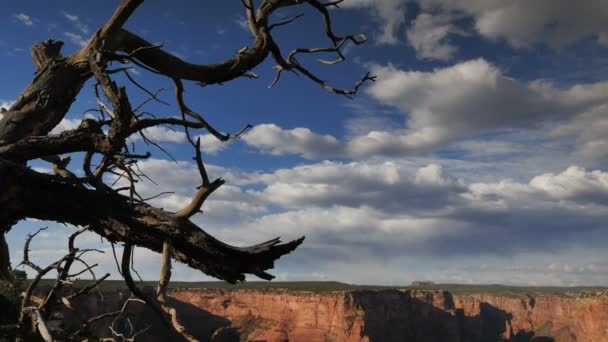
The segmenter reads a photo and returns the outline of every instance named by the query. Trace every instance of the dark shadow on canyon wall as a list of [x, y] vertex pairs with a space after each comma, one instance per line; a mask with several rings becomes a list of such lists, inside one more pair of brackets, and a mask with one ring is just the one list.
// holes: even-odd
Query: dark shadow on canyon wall
[[[374, 291], [357, 291], [353, 292], [354, 305], [359, 306], [365, 311], [363, 335], [369, 337], [370, 342], [497, 342], [501, 341], [512, 342], [555, 342], [552, 337], [536, 336], [534, 332], [521, 332], [507, 340], [502, 336], [507, 336], [506, 331], [512, 318], [511, 314], [487, 303], [481, 303], [479, 316], [466, 316], [462, 310], [455, 308], [453, 296], [447, 291], [426, 294], [428, 298], [415, 298], [410, 291], [385, 290], [380, 292]], [[443, 296], [443, 307], [451, 312], [440, 309], [432, 305], [433, 296]]]
[[[536, 332], [521, 332], [506, 334], [510, 326], [511, 314], [487, 303], [480, 304], [480, 314], [473, 316], [466, 316], [462, 310], [456, 308], [452, 294], [446, 290], [414, 295], [409, 291], [388, 290], [376, 291], [353, 291], [351, 296], [345, 296], [345, 308], [354, 315], [346, 317], [346, 326], [352, 326], [357, 321], [363, 320], [364, 326], [362, 337], [369, 337], [370, 342], [558, 342], [563, 340], [541, 335], [552, 331], [552, 326], [542, 327]], [[199, 308], [193, 304], [171, 299], [171, 305], [177, 310], [179, 318], [188, 331], [202, 341], [227, 342], [236, 342], [247, 339], [247, 329], [242, 328], [243, 322], [234, 322]], [[147, 327], [147, 331], [137, 338], [141, 341], [169, 341], [178, 340], [149, 307], [136, 302], [129, 309], [128, 321], [124, 319], [114, 325], [115, 330], [128, 335], [131, 330], [138, 331]], [[82, 319], [103, 313], [117, 310], [128, 297], [128, 291], [118, 291], [114, 293], [107, 293], [104, 300], [83, 297], [83, 301], [75, 304], [80, 314], [66, 312], [65, 321], [78, 327]], [[107, 337], [111, 335], [108, 327], [114, 318], [107, 318], [94, 324], [91, 328], [95, 335]], [[508, 340], [502, 337], [507, 335], [512, 336]], [[348, 310], [350, 307], [363, 310]], [[154, 289], [147, 289], [152, 295]], [[442, 308], [434, 307], [433, 302]], [[363, 317], [359, 316], [362, 311]]]
[[[176, 309], [178, 316], [182, 323], [188, 330], [190, 333], [204, 341], [210, 341], [214, 332], [221, 328], [223, 332], [223, 336], [222, 340], [227, 342], [235, 339], [227, 336], [233, 336], [237, 333], [229, 329], [231, 322], [226, 318], [214, 315], [189, 303], [180, 301], [170, 298], [169, 304]], [[238, 341], [238, 335], [236, 335], [236, 341]]]
[[[202, 341], [211, 341], [213, 333], [217, 331], [222, 335], [221, 341], [228, 342], [239, 341], [238, 331], [230, 328], [231, 322], [227, 319], [210, 313], [195, 306], [195, 305], [170, 298], [170, 305], [176, 309], [180, 320], [190, 333]], [[147, 341], [151, 342], [162, 341], [175, 341], [180, 340], [163, 322], [151, 308], [141, 303], [133, 303], [124, 311], [128, 314], [114, 322], [114, 330], [128, 337], [135, 332], [147, 329], [137, 337], [137, 341]], [[64, 313], [64, 322], [68, 331], [72, 331], [80, 326], [83, 320], [105, 313], [120, 310], [123, 304], [128, 298], [128, 291], [118, 291], [114, 292], [106, 292], [103, 300], [97, 296], [84, 296], [74, 302], [74, 306], [78, 308], [78, 312], [72, 312], [68, 310]], [[109, 327], [116, 317], [108, 317], [91, 324], [90, 329], [95, 336], [106, 337], [112, 337]], [[143, 290], [151, 296], [155, 294], [154, 289], [147, 288]]]

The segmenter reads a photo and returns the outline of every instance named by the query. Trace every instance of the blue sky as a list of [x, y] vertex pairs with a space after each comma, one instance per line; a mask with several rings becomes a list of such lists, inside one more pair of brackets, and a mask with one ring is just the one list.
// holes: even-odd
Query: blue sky
[[[330, 280], [374, 284], [406, 284], [414, 280], [445, 282], [545, 285], [606, 285], [608, 281], [607, 229], [608, 207], [608, 48], [608, 4], [601, 1], [537, 0], [484, 1], [464, 0], [345, 0], [341, 9], [333, 10], [335, 30], [340, 33], [366, 33], [368, 43], [344, 48], [348, 61], [331, 67], [315, 62], [316, 56], [300, 60], [333, 85], [349, 89], [368, 70], [379, 77], [353, 100], [325, 92], [309, 80], [286, 73], [274, 88], [267, 88], [274, 76], [270, 58], [254, 70], [259, 80], [241, 79], [218, 86], [186, 85], [186, 101], [223, 132], [236, 132], [247, 122], [255, 127], [239, 140], [223, 144], [201, 131], [204, 157], [212, 175], [229, 181], [205, 204], [204, 213], [193, 218], [202, 228], [229, 243], [246, 246], [277, 236], [289, 239], [307, 235], [304, 246], [280, 260], [273, 274], [284, 280]], [[5, 1], [0, 4], [4, 28], [0, 33], [0, 63], [5, 66], [0, 84], [0, 104], [9, 106], [31, 79], [34, 70], [27, 51], [33, 43], [50, 38], [64, 41], [64, 56], [76, 50], [108, 19], [118, 2], [55, 1], [45, 5], [32, 1]], [[224, 59], [250, 42], [250, 35], [243, 26], [244, 14], [240, 1], [216, 2], [212, 8], [200, 1], [145, 1], [126, 25], [128, 29], [192, 63], [208, 63]], [[164, 154], [134, 138], [138, 151], [153, 153], [153, 158], [140, 165], [159, 185], [141, 182], [138, 186], [144, 196], [166, 191], [176, 192], [152, 202], [171, 211], [185, 204], [199, 182], [183, 132], [161, 128], [147, 133], [179, 161], [174, 163]], [[41, 226], [50, 226], [33, 246], [39, 260], [51, 260], [64, 252], [64, 238], [74, 229], [53, 223], [30, 221], [19, 223], [8, 235], [13, 263], [20, 259], [24, 235]], [[303, 5], [275, 17], [305, 13], [297, 22], [277, 29], [276, 39], [286, 52], [296, 47], [325, 47], [321, 17]], [[167, 88], [160, 96], [173, 105], [149, 104], [144, 110], [167, 117], [177, 114], [170, 81], [134, 67], [132, 76], [151, 90]], [[90, 82], [54, 133], [73, 128], [95, 103]], [[153, 279], [157, 274], [158, 256], [143, 249], [135, 252], [143, 278]], [[178, 265], [173, 279], [200, 280], [208, 278]], [[91, 257], [116, 278], [111, 253]], [[80, 243], [109, 250], [96, 236], [84, 236]], [[132, 86], [127, 89], [134, 105], [147, 96]], [[48, 164], [33, 162], [30, 166], [48, 173]], [[125, 76], [115, 76], [117, 83], [129, 85]]]

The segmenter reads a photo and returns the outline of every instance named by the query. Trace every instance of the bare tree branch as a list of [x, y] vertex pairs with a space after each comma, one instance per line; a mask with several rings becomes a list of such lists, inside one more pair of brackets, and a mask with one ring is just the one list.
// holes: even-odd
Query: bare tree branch
[[[257, 9], [253, 0], [242, 0], [253, 41], [225, 60], [209, 64], [196, 64], [185, 61], [163, 50], [162, 45], [154, 45], [123, 28], [144, 0], [122, 0], [110, 19], [92, 34], [80, 50], [64, 58], [61, 54], [62, 42], [49, 40], [34, 45], [30, 51], [36, 74], [11, 107], [1, 112], [0, 127], [0, 211], [0, 277], [10, 277], [10, 259], [4, 234], [20, 219], [34, 218], [84, 226], [70, 237], [67, 255], [45, 267], [38, 266], [28, 259], [30, 242], [40, 231], [29, 236], [25, 243], [23, 264], [32, 268], [37, 274], [28, 287], [22, 302], [20, 324], [28, 323], [45, 340], [53, 339], [44, 322], [57, 303], [70, 307], [70, 301], [94, 288], [110, 275], [97, 279], [93, 266], [83, 260], [83, 254], [96, 250], [75, 248], [74, 239], [86, 229], [113, 243], [125, 243], [122, 265], [117, 267], [134, 294], [150, 305], [184, 340], [195, 340], [178, 320], [176, 310], [168, 305], [167, 291], [171, 275], [171, 259], [184, 263], [211, 276], [233, 283], [245, 280], [245, 274], [252, 274], [269, 281], [274, 277], [268, 272], [280, 257], [296, 249], [304, 238], [283, 243], [277, 238], [249, 247], [231, 246], [212, 237], [190, 220], [201, 208], [207, 198], [225, 182], [220, 178], [210, 181], [202, 159], [200, 138], [194, 140], [190, 130], [203, 129], [221, 141], [238, 138], [253, 126], [245, 125], [236, 134], [223, 133], [185, 103], [183, 81], [193, 81], [202, 86], [224, 83], [239, 77], [259, 78], [253, 70], [271, 55], [276, 62], [276, 76], [271, 85], [277, 84], [284, 70], [304, 76], [328, 92], [353, 97], [366, 82], [375, 80], [375, 76], [366, 73], [351, 89], [335, 88], [297, 61], [301, 55], [332, 54], [336, 59], [318, 58], [318, 62], [330, 65], [346, 60], [342, 50], [348, 42], [358, 45], [367, 41], [364, 35], [336, 35], [328, 8], [338, 7], [343, 0], [324, 2], [317, 0], [261, 0]], [[145, 202], [157, 197], [142, 198], [137, 191], [137, 182], [149, 178], [139, 169], [137, 161], [151, 157], [150, 153], [137, 153], [135, 144], [127, 138], [138, 133], [145, 144], [151, 144], [175, 160], [164, 147], [148, 138], [145, 129], [162, 125], [181, 126], [193, 148], [201, 182], [188, 205], [175, 213], [151, 206]], [[323, 17], [325, 34], [331, 43], [326, 47], [294, 49], [285, 57], [272, 35], [274, 29], [287, 25], [302, 17], [298, 15], [274, 21], [273, 16], [280, 8], [309, 5]], [[177, 108], [181, 117], [163, 117], [140, 109], [151, 101], [167, 104], [145, 87], [128, 73], [132, 66], [170, 78], [174, 83]], [[157, 298], [145, 298], [132, 279], [131, 270], [135, 271], [132, 249], [136, 246], [163, 253]], [[92, 78], [96, 81], [93, 87], [99, 120], [84, 118], [78, 128], [55, 135], [48, 134], [65, 116], [85, 83]], [[106, 317], [116, 317], [110, 326], [114, 338], [133, 340], [144, 331], [123, 333], [115, 328], [115, 323], [125, 318], [125, 309], [132, 300], [127, 300], [121, 310], [89, 319], [71, 336], [81, 336], [92, 323]], [[29, 305], [41, 278], [54, 269], [59, 273], [54, 284], [37, 308]], [[132, 106], [125, 87], [114, 83], [112, 75], [124, 72], [129, 83], [150, 96], [136, 107]], [[71, 294], [63, 295], [73, 278], [85, 272], [91, 273], [93, 284]], [[27, 161], [42, 159], [51, 163], [55, 175], [46, 175], [27, 168]], [[84, 152], [82, 166], [84, 177], [69, 169], [70, 153]], [[74, 272], [70, 271], [76, 261], [84, 268]], [[125, 184], [112, 184], [112, 178], [127, 180]], [[113, 62], [122, 63], [117, 67], [108, 68]]]
[[[7, 209], [0, 212], [0, 221], [21, 217], [31, 217], [40, 219], [67, 222], [77, 225], [91, 224], [91, 230], [111, 241], [132, 241], [139, 245], [161, 253], [164, 240], [170, 239], [174, 247], [174, 258], [210, 275], [231, 282], [244, 281], [244, 273], [254, 274], [264, 279], [273, 279], [265, 270], [272, 268], [276, 259], [290, 252], [302, 243], [303, 238], [284, 244], [274, 239], [262, 244], [249, 247], [233, 247], [219, 241], [206, 233], [191, 222], [172, 213], [155, 208], [143, 203], [129, 204], [128, 197], [113, 193], [105, 193], [93, 190], [79, 188], [65, 182], [62, 178], [38, 173], [16, 164], [0, 160], [0, 171], [5, 177], [0, 178], [0, 188], [8, 189], [9, 196], [0, 197], [0, 207]], [[11, 189], [22, 189], [18, 193]], [[89, 203], [97, 204], [92, 207]]]

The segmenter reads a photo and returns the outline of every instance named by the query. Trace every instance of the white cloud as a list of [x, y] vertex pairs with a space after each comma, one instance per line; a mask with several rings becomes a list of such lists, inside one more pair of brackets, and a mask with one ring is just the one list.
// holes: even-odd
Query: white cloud
[[[519, 222], [528, 226], [553, 226], [565, 232], [574, 227], [567, 227], [571, 220], [580, 220], [581, 222], [577, 229], [591, 229], [602, 226], [602, 223], [596, 220], [605, 214], [608, 203], [608, 174], [599, 170], [587, 171], [580, 167], [572, 166], [557, 175], [549, 173], [534, 177], [527, 183], [520, 183], [509, 180], [503, 180], [493, 183], [474, 183], [469, 186], [469, 191], [461, 195], [470, 201], [470, 205], [478, 210], [499, 213], [506, 213], [510, 216], [517, 212], [522, 215], [521, 219], [527, 219], [528, 223]], [[539, 217], [543, 215], [557, 215], [551, 219]], [[564, 222], [558, 222], [560, 216]]]
[[215, 155], [226, 148], [232, 141], [228, 141], [224, 142], [218, 139], [211, 134], [206, 134], [198, 136], [201, 140], [201, 147], [202, 153], [210, 154]]
[[[280, 262], [288, 267], [291, 280], [313, 269], [318, 278], [328, 274], [346, 281], [388, 283], [419, 278], [469, 282], [514, 282], [564, 285], [608, 281], [608, 267], [602, 247], [608, 239], [604, 223], [608, 206], [608, 173], [574, 166], [549, 174], [545, 163], [537, 163], [542, 171], [525, 180], [507, 178], [492, 171], [508, 164], [503, 162], [476, 163], [428, 158], [390, 159], [366, 159], [374, 155], [400, 156], [425, 152], [465, 138], [450, 147], [479, 158], [513, 153], [535, 148], [519, 141], [489, 141], [478, 137], [479, 133], [515, 128], [533, 129], [551, 127], [555, 137], [576, 137], [581, 153], [597, 158], [606, 158], [605, 117], [608, 87], [605, 83], [575, 85], [564, 89], [545, 81], [519, 82], [485, 60], [478, 59], [426, 72], [401, 70], [391, 65], [375, 65], [372, 70], [381, 78], [366, 90], [371, 97], [398, 110], [407, 117], [406, 126], [394, 128], [394, 121], [369, 119], [353, 122], [349, 135], [343, 139], [302, 128], [285, 129], [273, 124], [258, 125], [242, 137], [246, 143], [272, 155], [297, 154], [308, 158], [341, 157], [362, 158], [354, 162], [323, 162], [265, 172], [244, 172], [207, 165], [212, 178], [222, 176], [229, 181], [206, 202], [203, 214], [194, 219], [206, 229], [233, 244], [247, 244], [278, 235], [289, 238], [306, 233], [307, 240], [300, 250]], [[176, 210], [186, 204], [200, 183], [200, 177], [193, 163], [151, 159], [141, 162], [140, 168], [160, 185], [143, 180], [136, 187], [145, 198], [163, 191], [175, 191], [151, 202], [168, 210]], [[449, 59], [456, 49], [447, 40], [456, 30], [451, 11], [465, 11], [444, 3], [445, 11], [419, 15], [407, 37], [422, 58]], [[398, 18], [387, 22], [380, 42], [395, 43], [403, 12], [379, 10], [397, 6], [395, 1], [346, 0], [345, 7], [371, 8], [378, 17]], [[562, 46], [545, 35], [523, 39], [505, 29], [497, 29], [493, 35], [488, 22], [479, 23], [483, 15], [470, 9], [482, 36], [507, 40], [515, 46], [526, 46], [539, 42]], [[184, 132], [157, 127], [148, 131], [148, 136], [155, 141], [185, 142]], [[158, 255], [142, 251], [142, 272], [154, 278], [157, 274]], [[207, 134], [201, 136], [203, 153], [216, 154], [227, 146]], [[63, 120], [53, 132], [76, 128], [78, 120]], [[195, 272], [183, 272], [177, 279], [192, 279]], [[460, 179], [457, 167], [464, 167], [468, 180]], [[39, 255], [56, 255], [52, 248], [46, 248]], [[73, 21], [79, 19], [66, 13], [66, 19]], [[521, 162], [510, 168], [524, 167]], [[483, 258], [484, 266], [475, 264]]]
[[4, 108], [8, 110], [14, 103], [15, 101], [0, 100], [0, 108]]
[[447, 40], [448, 35], [461, 32], [450, 23], [451, 17], [444, 15], [434, 15], [427, 13], [420, 13], [414, 21], [412, 25], [407, 32], [407, 39], [411, 46], [416, 50], [418, 58], [423, 59], [430, 59], [447, 60], [451, 58], [457, 50], [456, 46], [451, 45]]
[[[183, 143], [186, 142], [186, 136], [184, 132], [180, 130], [176, 130], [163, 126], [153, 126], [143, 130], [143, 132], [147, 138], [155, 142]], [[210, 134], [199, 135], [201, 139], [201, 144], [203, 153], [207, 153], [213, 155], [226, 148], [229, 142], [223, 143]], [[81, 121], [80, 119], [63, 119], [51, 132], [51, 134], [58, 134], [64, 131], [74, 129], [78, 127]], [[141, 136], [138, 133], [131, 135], [130, 140], [134, 142], [142, 140]]]
[[64, 11], [62, 13], [65, 18], [71, 23], [83, 34], [88, 35], [90, 32], [88, 26], [82, 22], [79, 16], [70, 14]]
[[372, 14], [381, 25], [381, 31], [375, 41], [380, 44], [397, 44], [399, 40], [397, 37], [399, 29], [405, 24], [405, 14], [406, 12], [405, 1], [401, 0], [346, 0], [339, 6], [343, 8], [368, 8], [371, 10]]
[[[153, 195], [159, 192], [166, 191], [172, 191], [177, 194], [188, 195], [200, 184], [200, 175], [196, 166], [193, 162], [180, 161], [176, 162], [168, 160], [150, 158], [139, 162], [139, 168], [159, 185], [143, 180], [136, 185], [141, 187], [142, 195], [146, 196]], [[230, 170], [210, 164], [204, 164], [211, 179], [222, 177], [230, 183], [236, 184], [239, 179], [247, 178], [248, 176], [239, 172], [234, 170]]]
[[404, 214], [415, 212], [419, 214], [441, 208], [449, 199], [451, 189], [456, 192], [463, 187], [461, 182], [446, 175], [439, 165], [432, 164], [413, 170], [412, 168], [392, 162], [363, 162], [341, 163], [325, 161], [321, 163], [301, 166], [290, 169], [280, 169], [271, 174], [261, 175], [257, 178], [266, 184], [265, 190], [258, 192], [249, 191], [261, 200], [291, 208], [321, 207], [326, 208], [333, 206], [368, 207], [372, 209]]
[[[139, 162], [139, 170], [155, 182], [154, 183], [147, 179], [141, 179], [136, 185], [137, 190], [143, 198], [154, 196], [162, 192], [172, 192], [152, 200], [152, 204], [172, 211], [176, 211], [188, 204], [196, 190], [201, 183], [201, 177], [195, 164], [191, 162], [178, 162], [156, 159], [148, 159]], [[211, 221], [218, 222], [231, 222], [252, 214], [264, 212], [267, 210], [264, 203], [256, 202], [250, 194], [233, 184], [233, 180], [243, 177], [235, 173], [213, 165], [205, 165], [210, 178], [222, 177], [229, 182], [218, 189], [205, 203], [202, 209], [206, 213], [201, 217], [207, 222]], [[117, 184], [122, 184], [122, 181]]]
[[10, 101], [2, 100], [0, 98], [0, 121], [3, 117], [3, 114], [1, 113], [3, 110], [7, 110], [13, 105], [14, 101]]
[[536, 43], [544, 43], [555, 48], [562, 48], [582, 39], [590, 37], [597, 37], [600, 43], [603, 42], [603, 34], [608, 31], [608, 23], [604, 20], [608, 13], [608, 3], [603, 1], [587, 0], [576, 1], [564, 0], [538, 0], [534, 1], [520, 0], [507, 1], [497, 0], [480, 1], [476, 0], [420, 0], [423, 9], [440, 10], [447, 14], [463, 13], [473, 18], [477, 32], [484, 37], [491, 39], [504, 39], [515, 48], [528, 47]]
[[[349, 163], [325, 162], [277, 170], [270, 173], [241, 174], [238, 178], [249, 178], [254, 187], [246, 190], [229, 182], [210, 198], [203, 208], [204, 214], [194, 218], [207, 231], [232, 244], [242, 245], [277, 236], [288, 238], [306, 234], [306, 242], [293, 254], [281, 261], [275, 273], [289, 273], [291, 280], [309, 279], [312, 272], [332, 274], [332, 279], [362, 283], [402, 283], [421, 278], [449, 282], [486, 283], [507, 283], [547, 285], [595, 284], [606, 280], [605, 244], [608, 238], [604, 228], [605, 214], [608, 209], [608, 173], [598, 170], [590, 171], [574, 166], [557, 173], [537, 175], [525, 183], [506, 179], [468, 183], [453, 178], [440, 163], [416, 165], [403, 161], [366, 161]], [[174, 211], [186, 203], [200, 180], [193, 162], [174, 162], [152, 159], [141, 162], [141, 170], [155, 180], [159, 187], [145, 181], [136, 185], [143, 195], [149, 195], [172, 189], [176, 194], [153, 200], [154, 204]], [[136, 264], [146, 279], [157, 276], [157, 254], [138, 249], [136, 257], [147, 258]], [[39, 255], [52, 260], [57, 253], [56, 239], [41, 242]], [[193, 280], [202, 275], [185, 269], [176, 272], [176, 279]], [[99, 260], [101, 270], [115, 271], [110, 252], [105, 261]], [[229, 175], [232, 171], [210, 165], [211, 176]], [[373, 273], [374, 279], [353, 270], [364, 264]], [[24, 234], [23, 229], [12, 229], [8, 243], [13, 243], [15, 234]], [[94, 239], [84, 241], [82, 247], [86, 248]], [[13, 248], [14, 255], [22, 248]]]
[[54, 173], [52, 169], [45, 167], [31, 167], [31, 169], [37, 172], [47, 174], [52, 174]]
[[[15, 265], [21, 260], [23, 255], [22, 248], [26, 233], [32, 233], [42, 226], [50, 227], [31, 241], [30, 259], [36, 264], [45, 267], [49, 264], [63, 257], [67, 252], [67, 239], [75, 231], [74, 227], [55, 224], [51, 222], [42, 221], [35, 223], [31, 222], [20, 231], [13, 231], [7, 236], [9, 240], [20, 247], [11, 249], [11, 259]], [[102, 242], [97, 234], [86, 232], [77, 237], [74, 244], [79, 248], [84, 249], [91, 248], [101, 252], [91, 252], [84, 254], [82, 259], [90, 265], [97, 264], [93, 269], [98, 278], [106, 273], [110, 273], [110, 279], [122, 280], [113, 257], [112, 248], [108, 242]], [[134, 267], [137, 273], [133, 272], [134, 278], [140, 275], [145, 280], [157, 279], [160, 265], [160, 254], [143, 248], [135, 248], [133, 254], [135, 263]], [[172, 268], [173, 278], [195, 281], [212, 280], [201, 272], [194, 272], [186, 266], [180, 263], [175, 263]], [[72, 269], [75, 273], [84, 269], [84, 265], [79, 262], [75, 262]], [[115, 247], [116, 256], [120, 259], [124, 248], [118, 243]], [[29, 277], [35, 276], [35, 271], [29, 268], [21, 266], [20, 268], [26, 271]], [[85, 272], [79, 277], [83, 279], [90, 279], [90, 272]], [[52, 270], [48, 275], [52, 277], [56, 275]]]
[[324, 155], [334, 155], [338, 154], [341, 148], [340, 142], [334, 137], [330, 135], [321, 135], [313, 132], [309, 129], [305, 128], [298, 128], [287, 130], [273, 124], [262, 124], [254, 127], [241, 138], [248, 144], [275, 155], [290, 154], [301, 154], [307, 158], [313, 158]]
[[87, 41], [82, 35], [71, 32], [64, 32], [64, 36], [69, 39], [70, 42], [79, 46], [82, 47], [86, 45]]
[[[554, 48], [562, 48], [586, 38], [596, 38], [600, 45], [607, 46], [608, 24], [604, 19], [608, 14], [608, 4], [602, 1], [590, 0], [575, 1], [567, 0], [515, 0], [511, 1], [493, 0], [482, 1], [474, 0], [418, 0], [422, 12], [414, 22], [408, 33], [408, 40], [416, 49], [420, 57], [444, 59], [452, 54], [455, 48], [444, 41], [448, 34], [455, 29], [458, 21], [464, 16], [472, 19], [476, 31], [483, 37], [494, 40], [499, 39], [506, 41], [515, 48], [529, 47], [538, 43], [546, 44]], [[382, 32], [378, 38], [379, 43], [394, 44], [398, 42], [398, 31], [405, 23], [406, 0], [345, 0], [341, 6], [345, 8], [370, 8], [372, 15], [382, 26]]]
[[541, 175], [533, 178], [529, 184], [534, 190], [542, 191], [551, 197], [560, 200], [565, 200], [576, 201], [579, 203], [585, 203], [608, 204], [608, 173], [597, 170], [589, 172], [580, 167], [572, 166], [559, 174], [554, 174], [550, 173]]
[[[554, 126], [572, 119], [573, 125], [568, 131], [579, 131], [593, 118], [599, 125], [585, 128], [588, 136], [594, 136], [591, 140], [580, 139], [582, 143], [589, 143], [588, 149], [601, 154], [603, 143], [601, 132], [602, 114], [608, 101], [608, 82], [578, 84], [562, 89], [545, 80], [521, 82], [506, 75], [502, 70], [483, 59], [476, 59], [426, 72], [401, 70], [391, 65], [373, 65], [370, 71], [378, 76], [378, 80], [366, 88], [365, 92], [381, 104], [395, 108], [407, 118], [405, 127], [390, 127], [384, 119], [370, 125], [367, 132], [355, 123], [351, 134], [342, 139], [329, 135], [322, 135], [305, 128], [285, 129], [273, 124], [258, 125], [242, 138], [246, 143], [272, 155], [297, 154], [309, 159], [333, 157], [346, 157], [361, 159], [377, 156], [394, 156], [419, 155], [445, 147], [449, 143], [466, 138], [470, 141], [483, 133], [525, 129], [531, 131]], [[566, 127], [561, 127], [562, 134], [567, 131]], [[503, 141], [503, 153], [507, 152]], [[455, 145], [451, 148], [468, 147]]]
[[[367, 263], [374, 268], [387, 263], [401, 264], [416, 259], [402, 277], [412, 277], [429, 259], [444, 264], [454, 261], [464, 281], [475, 283], [493, 281], [526, 284], [576, 284], [599, 280], [587, 265], [599, 262], [608, 267], [597, 254], [575, 266], [581, 272], [567, 276], [554, 269], [554, 279], [546, 276], [527, 279], [527, 275], [546, 267], [557, 258], [561, 260], [581, 251], [565, 252], [583, 246], [600, 252], [608, 235], [602, 233], [608, 205], [608, 173], [600, 171], [587, 171], [579, 167], [571, 167], [559, 173], [535, 176], [528, 183], [505, 180], [465, 184], [451, 177], [436, 163], [419, 168], [405, 168], [398, 164], [372, 162], [340, 163], [325, 162], [276, 171], [259, 177], [267, 186], [258, 193], [259, 198], [286, 207], [284, 211], [268, 214], [247, 221], [241, 231], [226, 232], [226, 237], [234, 241], [246, 241], [257, 235], [283, 235], [297, 233], [307, 235], [306, 243], [302, 248], [301, 257], [293, 256], [285, 261], [297, 270], [299, 263], [315, 265], [320, 259], [328, 267], [314, 268], [318, 272], [339, 272], [338, 278], [356, 282], [363, 278], [344, 270], [356, 260]], [[471, 270], [465, 266], [477, 263], [481, 254], [484, 260], [502, 260], [503, 266], [492, 263], [491, 268]], [[440, 276], [442, 267], [429, 267], [433, 280]], [[391, 278], [390, 271], [378, 275], [386, 284]], [[525, 264], [525, 255], [534, 255], [534, 264]], [[506, 279], [497, 269], [506, 271], [510, 276]], [[399, 273], [393, 264], [392, 271]], [[553, 250], [560, 249], [558, 256]]]
[[[59, 134], [65, 131], [69, 130], [73, 130], [77, 128], [80, 124], [82, 120], [83, 119], [77, 118], [63, 118], [58, 125], [53, 128], [49, 134]], [[94, 116], [90, 113], [85, 113], [84, 118], [94, 119]]]
[[429, 186], [437, 186], [441, 187], [446, 186], [453, 186], [458, 183], [452, 179], [444, 174], [441, 166], [437, 164], [430, 164], [417, 170], [415, 177], [415, 183], [424, 185]]
[[80, 119], [65, 119], [65, 118], [60, 121], [60, 123], [51, 130], [50, 134], [59, 134], [65, 131], [75, 129], [80, 125], [81, 121]]
[[608, 129], [608, 104], [604, 104], [593, 108], [581, 114], [569, 121], [561, 124], [557, 126], [552, 130], [552, 134], [557, 137], [573, 137], [577, 139], [577, 153], [586, 160], [604, 160], [608, 159], [608, 138], [605, 133]]
[[[168, 128], [164, 126], [153, 126], [143, 130], [144, 135], [149, 139], [155, 142], [163, 142], [182, 143], [186, 141], [186, 137], [185, 133], [181, 131]], [[141, 140], [140, 134], [135, 134], [130, 137], [135, 141]]]
[[507, 76], [495, 66], [482, 59], [478, 59], [459, 63], [453, 66], [428, 72], [404, 71], [391, 66], [374, 66], [371, 71], [379, 76], [377, 81], [366, 89], [367, 93], [384, 104], [395, 107], [408, 116], [408, 128], [400, 132], [371, 132], [354, 140], [355, 153], [378, 153], [393, 154], [397, 151], [420, 150], [431, 149], [458, 138], [486, 131], [508, 128], [536, 128], [547, 122], [557, 122], [608, 101], [608, 82], [575, 85], [566, 89], [558, 89], [549, 82], [541, 80], [523, 83]]
[[13, 17], [23, 24], [27, 26], [33, 26], [34, 24], [32, 17], [24, 13], [16, 13], [18, 14], [13, 14]]

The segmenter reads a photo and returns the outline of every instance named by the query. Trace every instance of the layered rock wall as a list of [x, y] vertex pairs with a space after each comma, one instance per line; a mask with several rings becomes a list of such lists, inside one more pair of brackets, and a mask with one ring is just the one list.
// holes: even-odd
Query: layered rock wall
[[[235, 291], [191, 289], [183, 289], [170, 292], [183, 324], [203, 341], [283, 341], [326, 342], [330, 341], [369, 342], [417, 341], [422, 342], [488, 342], [503, 341], [608, 342], [608, 302], [600, 296], [541, 295], [537, 296], [476, 294], [454, 295], [447, 291], [397, 290], [365, 291], [314, 292], [278, 290], [241, 290]], [[133, 306], [130, 323], [137, 327], [151, 326], [143, 339], [147, 341], [164, 341], [172, 339], [153, 312], [138, 304]], [[115, 310], [127, 297], [123, 291], [107, 294], [103, 302], [92, 296], [82, 299], [76, 306], [87, 315]], [[95, 328], [102, 334], [109, 322], [100, 322]]]

